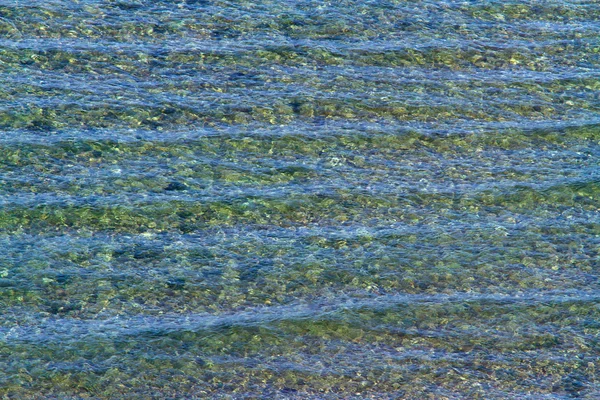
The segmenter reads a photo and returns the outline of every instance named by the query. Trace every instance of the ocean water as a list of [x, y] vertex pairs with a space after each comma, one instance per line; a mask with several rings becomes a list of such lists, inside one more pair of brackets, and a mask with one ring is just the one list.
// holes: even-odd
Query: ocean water
[[46, 1], [0, 1], [0, 396], [4, 399], [206, 399], [563, 399], [600, 397], [600, 3], [593, 1], [239, 1], [52, 0]]

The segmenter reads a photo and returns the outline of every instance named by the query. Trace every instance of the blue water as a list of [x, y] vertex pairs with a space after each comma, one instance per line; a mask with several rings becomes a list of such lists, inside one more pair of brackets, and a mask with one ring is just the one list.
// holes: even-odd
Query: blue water
[[369, 1], [365, 2], [98, 1], [0, 1], [0, 395], [9, 399], [219, 398], [250, 399], [425, 399], [559, 399], [600, 397], [599, 363], [600, 307], [599, 275], [600, 229], [600, 5], [591, 1]]

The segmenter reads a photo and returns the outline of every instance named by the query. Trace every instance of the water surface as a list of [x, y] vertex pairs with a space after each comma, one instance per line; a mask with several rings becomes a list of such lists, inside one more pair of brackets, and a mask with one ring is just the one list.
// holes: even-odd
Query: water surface
[[336, 1], [86, 1], [0, 2], [0, 394], [7, 398], [261, 398], [304, 399], [481, 398], [556, 399], [600, 397], [600, 295], [599, 287], [600, 205], [600, 5], [592, 1]]

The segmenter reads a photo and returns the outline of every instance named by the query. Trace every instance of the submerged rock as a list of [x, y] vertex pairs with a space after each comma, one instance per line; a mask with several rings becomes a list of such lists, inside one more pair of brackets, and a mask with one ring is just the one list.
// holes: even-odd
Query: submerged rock
[[181, 191], [189, 189], [187, 188], [189, 187], [185, 184], [181, 182], [175, 181], [173, 181], [169, 183], [165, 188], [166, 191]]

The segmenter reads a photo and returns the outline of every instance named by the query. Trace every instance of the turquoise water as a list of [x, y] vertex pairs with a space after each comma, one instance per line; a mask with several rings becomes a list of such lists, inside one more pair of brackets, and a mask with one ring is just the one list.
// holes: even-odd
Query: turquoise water
[[463, 399], [559, 399], [600, 397], [600, 213], [600, 4], [593, 1], [337, 1], [79, 1], [0, 1], [0, 395], [7, 399], [222, 398], [245, 399]]

